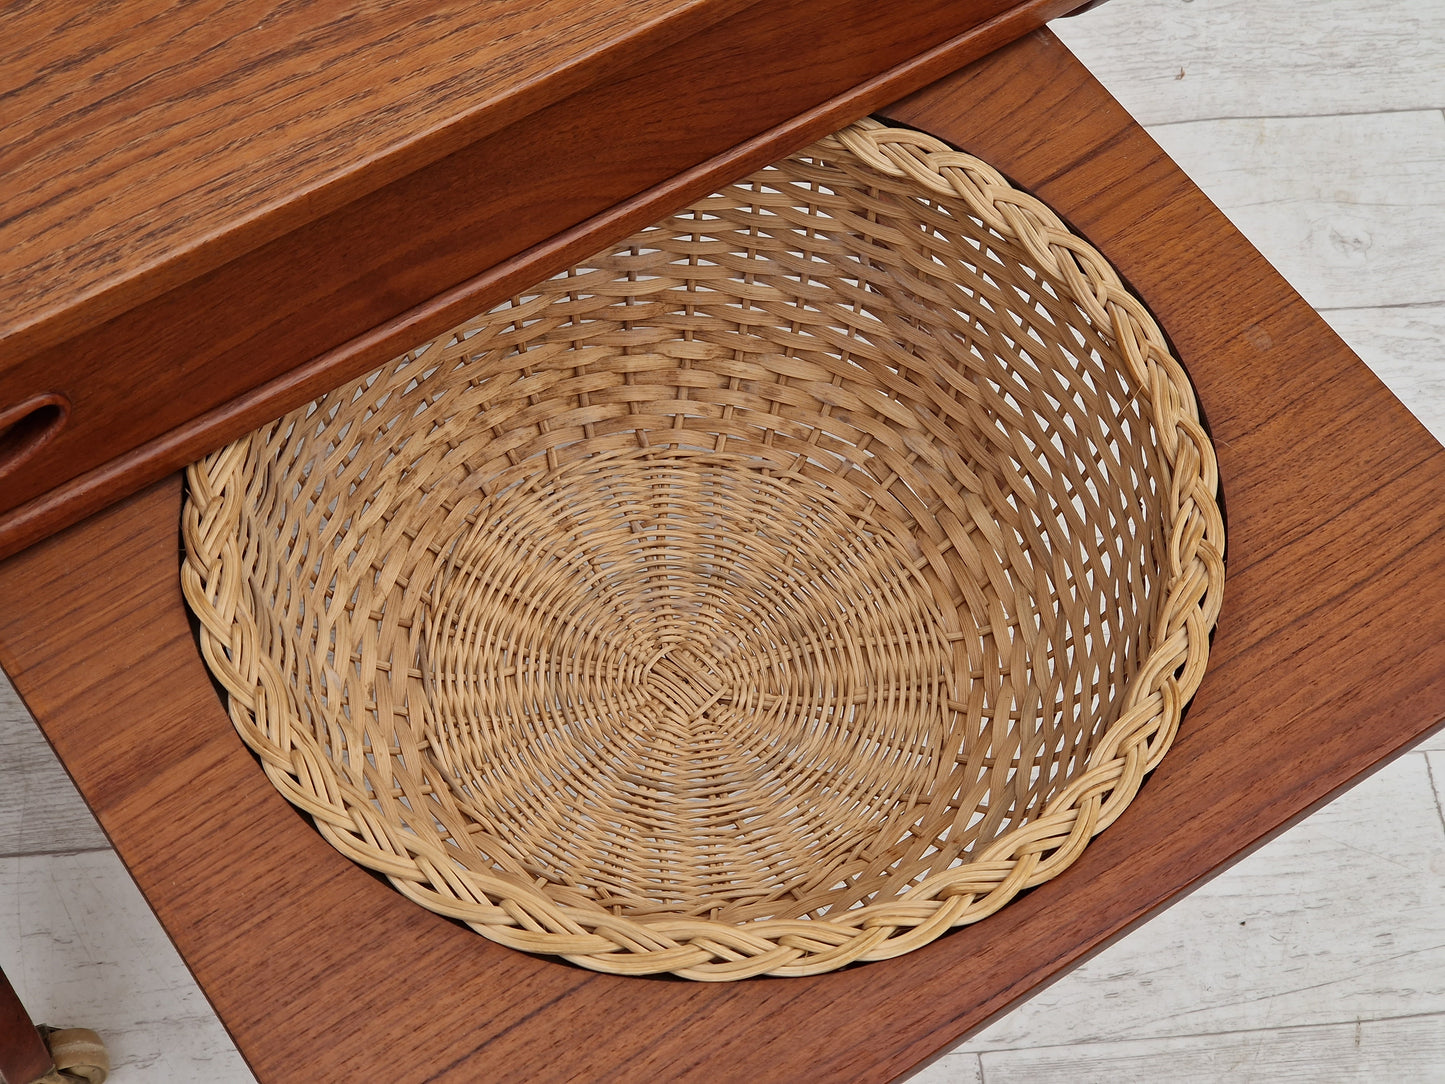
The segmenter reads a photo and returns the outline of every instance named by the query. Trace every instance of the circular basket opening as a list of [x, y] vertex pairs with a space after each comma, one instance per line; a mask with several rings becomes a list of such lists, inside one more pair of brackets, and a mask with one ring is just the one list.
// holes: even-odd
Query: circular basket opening
[[862, 122], [742, 181], [209, 457], [190, 470], [183, 583], [237, 726], [276, 784], [348, 856], [389, 876], [403, 893], [506, 944], [614, 972], [717, 979], [813, 973], [910, 951], [1058, 873], [1123, 809], [1167, 748], [1201, 675], [1221, 593], [1223, 538], [1213, 460], [1186, 378], [1150, 317], [1096, 252], [985, 165], [922, 134]]

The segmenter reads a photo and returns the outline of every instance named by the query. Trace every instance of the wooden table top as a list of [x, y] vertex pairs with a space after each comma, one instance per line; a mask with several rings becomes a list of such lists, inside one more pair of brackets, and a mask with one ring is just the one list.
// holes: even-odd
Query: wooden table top
[[711, 984], [616, 978], [509, 951], [418, 907], [335, 852], [272, 788], [233, 732], [198, 656], [178, 587], [179, 480], [172, 479], [0, 564], [0, 658], [260, 1080], [393, 1081], [558, 1080], [886, 1080], [908, 1071], [1416, 739], [1445, 715], [1445, 452], [1053, 38], [1041, 31], [888, 109], [887, 115], [947, 137], [1041, 196], [1104, 252], [1153, 309], [1195, 382], [1218, 449], [1229, 530], [1226, 590], [1209, 671], [1171, 751], [1127, 811], [1063, 874], [981, 922], [898, 959], [811, 978]]

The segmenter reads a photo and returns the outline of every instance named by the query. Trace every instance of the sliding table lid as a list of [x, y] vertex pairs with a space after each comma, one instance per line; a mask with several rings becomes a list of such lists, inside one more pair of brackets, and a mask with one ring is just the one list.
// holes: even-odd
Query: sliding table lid
[[416, 169], [568, 94], [609, 78], [635, 60], [744, 9], [749, 0], [573, 0], [360, 4], [313, 0], [280, 5], [252, 2], [181, 4], [166, 0], [103, 4], [67, 0], [25, 5], [4, 15], [0, 51], [4, 106], [0, 125], [0, 334], [50, 340], [79, 330], [71, 320], [51, 331], [58, 317], [82, 309], [82, 322], [97, 320]]
[[[309, 0], [277, 6], [253, 1], [177, 5], [173, 0], [136, 0], [122, 5], [66, 1], [20, 5], [0, 20], [0, 362], [59, 341], [574, 93], [618, 79], [641, 59], [745, 11], [749, 0], [567, 0], [362, 4]], [[952, 3], [955, 34], [1022, 4], [991, 0]], [[813, 2], [821, 19], [834, 17], [830, 4]], [[779, 20], [798, 4], [777, 5]]]

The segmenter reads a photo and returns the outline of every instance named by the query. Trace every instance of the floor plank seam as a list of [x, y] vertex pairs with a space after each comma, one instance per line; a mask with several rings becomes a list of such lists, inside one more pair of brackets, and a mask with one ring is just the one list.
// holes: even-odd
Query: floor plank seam
[[46, 857], [65, 857], [78, 855], [102, 853], [113, 853], [113, 848], [108, 846], [94, 847], [69, 848], [57, 850], [24, 850], [9, 852], [0, 852], [0, 860]]
[[1433, 773], [1433, 769], [1428, 752], [1423, 751], [1418, 754], [1424, 758], [1426, 770], [1434, 800], [1436, 810], [1440, 820], [1442, 832], [1445, 832], [1445, 809], [1441, 806], [1440, 791]]
[[1300, 119], [1327, 119], [1416, 114], [1426, 114], [1437, 111], [1445, 113], [1445, 108], [1420, 106], [1402, 108], [1316, 113], [1282, 113], [1235, 115], [1223, 115], [1167, 121], [1140, 122], [1148, 131], [1189, 125], [1237, 121], [1291, 120]]
[[1333, 312], [1366, 312], [1374, 310], [1400, 310], [1437, 308], [1445, 305], [1445, 296], [1438, 300], [1355, 306], [1316, 307], [1315, 312], [1322, 315]]
[[975, 1054], [981, 1066], [985, 1057], [991, 1054], [1010, 1054], [1026, 1051], [1031, 1053], [1048, 1051], [1106, 1047], [1139, 1042], [1164, 1042], [1309, 1031], [1363, 1024], [1387, 1024], [1417, 1020], [1440, 1019], [1445, 1022], [1445, 1012], [1421, 1012], [1384, 1016], [1353, 1015], [1345, 1019], [1312, 1021], [1307, 1023], [1283, 1024], [1257, 1028], [1228, 1028], [1203, 1031], [1151, 1035], [1147, 1034], [1130, 1035], [1111, 1038], [1085, 1039], [1059, 1043], [1022, 1046], [1000, 1046], [980, 1050], [958, 1051]]

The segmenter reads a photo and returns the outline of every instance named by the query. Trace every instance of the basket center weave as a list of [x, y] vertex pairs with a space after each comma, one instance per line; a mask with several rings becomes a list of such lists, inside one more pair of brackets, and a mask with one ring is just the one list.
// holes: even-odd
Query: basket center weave
[[486, 501], [438, 571], [426, 634], [427, 729], [434, 754], [491, 849], [502, 849], [529, 874], [585, 891], [615, 908], [701, 914], [825, 888], [842, 862], [895, 843], [952, 770], [953, 703], [962, 700], [940, 611], [904, 539], [840, 509], [824, 485], [732, 457], [670, 448], [589, 457], [519, 480]]

